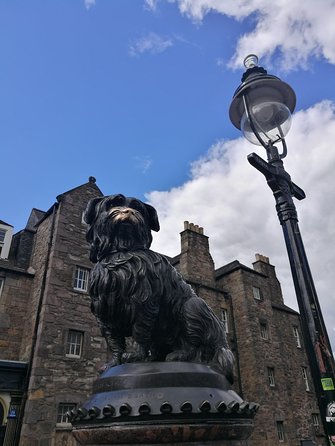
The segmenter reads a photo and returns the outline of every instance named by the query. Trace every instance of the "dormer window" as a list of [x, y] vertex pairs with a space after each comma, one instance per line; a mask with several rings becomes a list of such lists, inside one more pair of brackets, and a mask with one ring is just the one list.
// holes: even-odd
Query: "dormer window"
[[0, 220], [0, 259], [7, 259], [8, 257], [10, 247], [12, 238], [13, 231], [13, 227]]

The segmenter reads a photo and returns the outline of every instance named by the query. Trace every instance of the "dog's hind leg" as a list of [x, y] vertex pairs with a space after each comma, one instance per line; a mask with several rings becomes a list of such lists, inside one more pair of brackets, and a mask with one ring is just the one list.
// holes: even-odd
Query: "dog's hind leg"
[[[194, 294], [194, 295], [183, 304], [180, 310], [180, 320], [181, 326], [180, 335], [172, 352], [167, 355], [166, 360], [169, 361], [181, 361], [204, 362], [204, 352], [206, 343], [205, 339], [208, 334], [208, 328], [203, 318], [206, 317], [207, 313], [212, 313], [205, 301]], [[214, 349], [211, 353], [212, 357], [214, 354]]]
[[102, 333], [106, 341], [108, 347], [109, 353], [109, 357], [108, 362], [106, 365], [106, 369], [114, 366], [122, 364], [122, 356], [125, 350], [125, 338], [121, 336], [115, 336], [112, 331], [105, 327], [102, 328]]
[[[170, 353], [166, 356], [166, 361], [172, 362], [173, 361], [186, 361], [201, 362], [200, 357], [197, 353], [197, 349], [193, 346], [187, 343], [183, 342], [181, 339], [181, 343], [180, 348], [178, 348]], [[196, 360], [199, 359], [198, 361]]]
[[184, 313], [184, 318], [187, 336], [187, 340], [192, 347], [196, 347], [197, 356], [194, 360], [200, 359], [200, 362], [208, 363], [219, 370], [233, 383], [233, 370], [234, 358], [232, 353], [229, 349], [223, 324], [213, 312], [204, 300], [198, 297], [194, 297], [186, 302], [183, 309]]
[[185, 302], [182, 309], [182, 322], [183, 326], [181, 348], [179, 347], [167, 356], [167, 360], [187, 360], [197, 362], [201, 362], [209, 364], [218, 363], [217, 366], [221, 369], [226, 368], [230, 362], [230, 357], [224, 358], [226, 351], [228, 357], [228, 347], [223, 324], [216, 316], [204, 300], [195, 295]]

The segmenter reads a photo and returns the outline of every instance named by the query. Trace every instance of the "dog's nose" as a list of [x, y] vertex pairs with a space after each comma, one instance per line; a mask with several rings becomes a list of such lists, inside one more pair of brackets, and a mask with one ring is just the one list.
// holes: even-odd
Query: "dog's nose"
[[124, 209], [122, 209], [121, 212], [123, 214], [127, 214], [132, 213], [132, 210], [128, 208]]

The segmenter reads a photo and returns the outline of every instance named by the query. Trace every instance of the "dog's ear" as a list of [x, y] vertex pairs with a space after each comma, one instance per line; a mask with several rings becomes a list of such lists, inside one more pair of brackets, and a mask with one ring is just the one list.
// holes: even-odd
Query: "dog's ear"
[[84, 215], [84, 221], [89, 225], [91, 225], [95, 219], [97, 215], [96, 209], [98, 204], [105, 198], [103, 197], [98, 197], [90, 200], [87, 205]]
[[99, 238], [96, 238], [91, 242], [90, 253], [89, 257], [92, 263], [97, 263], [98, 259], [98, 255], [100, 250], [100, 242]]
[[98, 214], [98, 206], [105, 197], [98, 197], [90, 200], [87, 205], [84, 215], [84, 220], [89, 226], [89, 227], [86, 233], [86, 239], [90, 244], [90, 260], [94, 263], [96, 263], [100, 244], [100, 240], [96, 237], [94, 227], [94, 222]]
[[160, 231], [160, 227], [157, 213], [155, 209], [155, 208], [148, 204], [144, 203], [145, 206], [148, 214], [149, 216], [149, 221], [150, 229], [156, 232]]

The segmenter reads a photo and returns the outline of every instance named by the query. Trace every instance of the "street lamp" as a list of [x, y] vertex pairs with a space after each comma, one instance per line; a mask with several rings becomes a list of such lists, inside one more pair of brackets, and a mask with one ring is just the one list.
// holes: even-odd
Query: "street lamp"
[[[335, 368], [329, 340], [303, 243], [298, 224], [298, 217], [293, 197], [301, 200], [305, 198], [305, 192], [291, 181], [290, 176], [284, 168], [283, 159], [287, 154], [287, 149], [285, 137], [290, 128], [292, 114], [296, 104], [296, 97], [292, 87], [275, 76], [269, 75], [265, 69], [258, 65], [258, 57], [252, 54], [245, 58], [244, 63], [246, 70], [242, 77], [242, 82], [234, 94], [229, 113], [231, 121], [235, 127], [241, 130], [246, 138], [253, 144], [261, 145], [265, 148], [267, 156], [267, 162], [254, 153], [248, 155], [248, 162], [264, 175], [275, 199], [278, 217], [283, 230], [287, 250], [302, 322], [302, 326], [305, 343], [324, 428], [330, 440], [335, 434], [335, 415], [330, 408], [335, 407]], [[274, 144], [280, 143], [282, 147], [281, 154]]]

